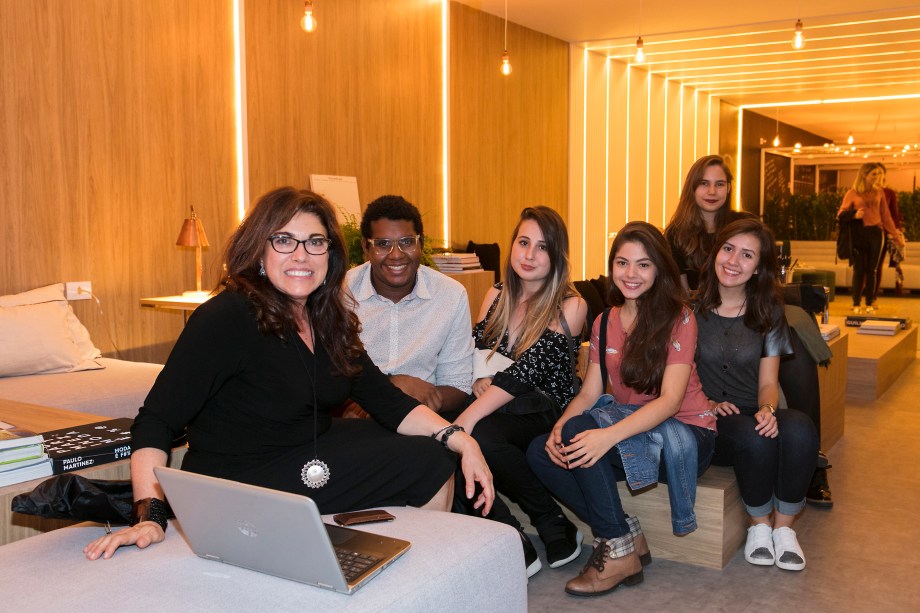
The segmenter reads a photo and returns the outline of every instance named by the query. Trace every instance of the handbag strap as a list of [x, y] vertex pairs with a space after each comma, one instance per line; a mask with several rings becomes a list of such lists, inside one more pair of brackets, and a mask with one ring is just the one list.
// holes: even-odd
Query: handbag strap
[[570, 361], [570, 369], [574, 393], [579, 394], [581, 383], [577, 375], [577, 366], [576, 347], [574, 343], [574, 339], [562, 310], [561, 304], [558, 308], [559, 312], [558, 317], [565, 334], [569, 351]]
[[607, 327], [611, 308], [609, 307], [603, 311], [601, 318], [599, 334], [600, 347], [599, 348], [599, 358], [602, 380], [602, 393], [606, 393], [607, 383], [606, 351], [607, 339]]

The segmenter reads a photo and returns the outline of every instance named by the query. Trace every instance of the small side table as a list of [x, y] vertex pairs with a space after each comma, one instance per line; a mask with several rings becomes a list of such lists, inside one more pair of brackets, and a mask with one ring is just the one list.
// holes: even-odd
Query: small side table
[[215, 295], [203, 292], [201, 293], [197, 293], [139, 299], [142, 308], [148, 308], [161, 310], [182, 311], [185, 323], [187, 322], [189, 315], [199, 306]]

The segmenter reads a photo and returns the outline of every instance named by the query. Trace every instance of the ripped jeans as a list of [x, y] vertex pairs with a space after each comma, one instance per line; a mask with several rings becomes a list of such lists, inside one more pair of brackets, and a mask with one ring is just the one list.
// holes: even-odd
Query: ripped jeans
[[[659, 479], [668, 486], [673, 531], [674, 535], [684, 535], [698, 528], [694, 509], [696, 494], [696, 478], [708, 468], [714, 451], [715, 433], [704, 428], [687, 425], [672, 417], [649, 430], [621, 441], [617, 445], [628, 485], [633, 490], [641, 489], [657, 483]], [[599, 427], [605, 428], [617, 423], [639, 409], [641, 405], [620, 405], [610, 394], [603, 394], [585, 414], [593, 418]]]

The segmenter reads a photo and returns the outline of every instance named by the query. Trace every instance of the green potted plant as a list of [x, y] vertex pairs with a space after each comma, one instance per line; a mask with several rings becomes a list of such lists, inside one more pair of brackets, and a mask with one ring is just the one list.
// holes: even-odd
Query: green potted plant
[[[353, 214], [347, 212], [340, 208], [340, 212], [345, 221], [341, 226], [344, 237], [346, 251], [348, 256], [351, 267], [357, 266], [364, 262], [363, 245], [362, 246], [363, 239], [360, 228], [360, 223], [357, 217]], [[432, 240], [426, 236], [422, 248], [422, 253], [421, 264], [432, 268], [438, 270], [432, 258], [433, 249], [431, 245]]]

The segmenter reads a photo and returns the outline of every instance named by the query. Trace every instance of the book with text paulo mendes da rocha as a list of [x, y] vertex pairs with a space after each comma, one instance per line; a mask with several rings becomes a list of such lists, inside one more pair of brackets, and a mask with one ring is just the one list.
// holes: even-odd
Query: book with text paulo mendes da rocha
[[44, 441], [45, 451], [52, 460], [54, 475], [95, 466], [129, 458], [131, 454], [131, 437], [130, 428], [133, 423], [132, 418], [118, 418], [110, 420], [51, 431], [44, 433]]

